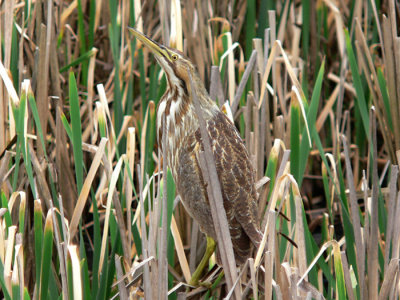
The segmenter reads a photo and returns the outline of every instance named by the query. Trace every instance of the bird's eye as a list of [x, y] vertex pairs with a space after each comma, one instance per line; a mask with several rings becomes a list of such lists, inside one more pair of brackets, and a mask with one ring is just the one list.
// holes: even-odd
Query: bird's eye
[[178, 59], [178, 55], [174, 54], [170, 57], [172, 57], [172, 60], [176, 61]]

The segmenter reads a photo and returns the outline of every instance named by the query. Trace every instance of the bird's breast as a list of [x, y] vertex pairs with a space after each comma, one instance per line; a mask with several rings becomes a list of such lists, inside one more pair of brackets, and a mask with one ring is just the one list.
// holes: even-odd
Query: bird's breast
[[[166, 156], [168, 160], [168, 166], [170, 167], [174, 177], [176, 176], [177, 162], [177, 158], [178, 151], [187, 136], [193, 134], [198, 128], [198, 122], [193, 113], [193, 107], [181, 97], [177, 97], [173, 94], [167, 93], [160, 101], [157, 114], [157, 122], [158, 142], [163, 152], [166, 152]], [[163, 145], [163, 135], [165, 132], [166, 136], [165, 145]]]

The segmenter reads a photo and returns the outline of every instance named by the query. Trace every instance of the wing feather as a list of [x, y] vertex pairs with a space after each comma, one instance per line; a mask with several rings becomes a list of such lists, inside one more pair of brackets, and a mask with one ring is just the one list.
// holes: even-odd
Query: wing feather
[[[249, 238], [257, 247], [262, 237], [258, 228], [257, 197], [255, 186], [254, 170], [252, 165], [246, 148], [235, 126], [231, 122], [223, 113], [219, 112], [215, 117], [207, 121], [207, 127], [211, 140], [212, 149], [217, 171], [221, 186], [224, 204], [230, 228], [232, 239], [234, 246], [238, 251], [243, 250], [243, 255], [248, 257], [249, 247]], [[201, 135], [199, 129], [196, 133], [196, 141], [201, 144]]]

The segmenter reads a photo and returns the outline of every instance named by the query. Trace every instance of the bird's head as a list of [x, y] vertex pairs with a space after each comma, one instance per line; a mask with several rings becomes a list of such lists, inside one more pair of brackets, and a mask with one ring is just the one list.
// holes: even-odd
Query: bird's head
[[151, 51], [158, 62], [163, 69], [166, 74], [170, 88], [176, 89], [182, 89], [182, 93], [188, 94], [190, 91], [191, 84], [188, 72], [190, 72], [192, 75], [192, 80], [197, 81], [197, 78], [193, 78], [194, 77], [198, 77], [197, 73], [193, 64], [185, 57], [183, 53], [177, 50], [163, 45], [156, 42], [142, 33], [133, 28], [129, 28], [129, 31], [139, 40]]

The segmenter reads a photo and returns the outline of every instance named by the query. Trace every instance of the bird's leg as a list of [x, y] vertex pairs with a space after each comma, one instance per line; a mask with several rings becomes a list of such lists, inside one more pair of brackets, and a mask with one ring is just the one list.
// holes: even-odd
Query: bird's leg
[[211, 237], [207, 236], [207, 243], [206, 250], [203, 257], [192, 276], [191, 280], [190, 280], [189, 284], [193, 286], [197, 286], [201, 275], [203, 271], [207, 265], [210, 258], [215, 250], [216, 246], [215, 242]]

